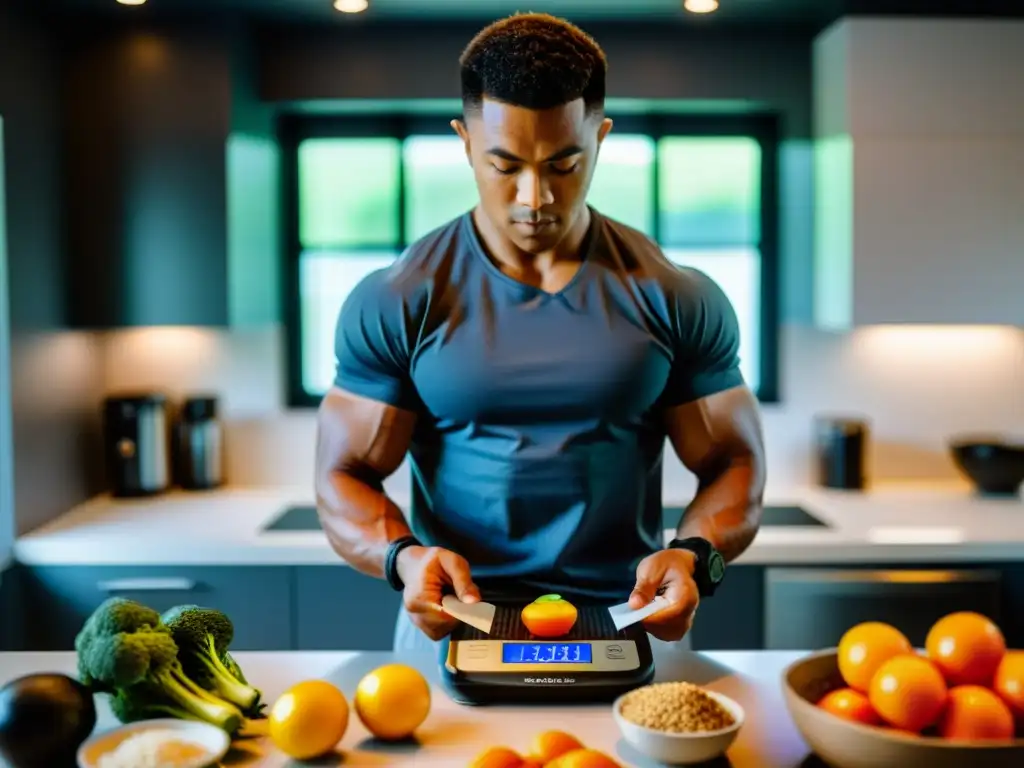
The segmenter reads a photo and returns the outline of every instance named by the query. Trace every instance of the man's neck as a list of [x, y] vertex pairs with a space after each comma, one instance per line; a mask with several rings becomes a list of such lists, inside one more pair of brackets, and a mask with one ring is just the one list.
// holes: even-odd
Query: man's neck
[[530, 253], [522, 250], [513, 243], [500, 235], [490, 222], [485, 214], [478, 205], [472, 212], [473, 220], [488, 252], [495, 259], [502, 270], [515, 277], [549, 273], [557, 266], [583, 261], [582, 247], [591, 223], [591, 213], [589, 207], [585, 207], [566, 236], [551, 250], [538, 253]]

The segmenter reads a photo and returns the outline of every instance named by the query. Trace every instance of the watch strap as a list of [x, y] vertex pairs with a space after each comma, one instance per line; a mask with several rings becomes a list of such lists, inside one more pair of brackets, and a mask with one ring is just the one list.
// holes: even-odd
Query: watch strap
[[406, 535], [391, 541], [386, 552], [384, 566], [384, 576], [389, 585], [396, 591], [400, 592], [404, 590], [404, 584], [398, 574], [397, 569], [397, 558], [401, 551], [410, 546], [421, 546], [419, 540], [410, 535]]
[[712, 597], [724, 578], [725, 568], [724, 559], [715, 547], [708, 540], [701, 537], [690, 537], [681, 539], [676, 538], [669, 542], [668, 548], [677, 549], [684, 549], [691, 552], [695, 555], [695, 564], [693, 577], [698, 589], [699, 597]]

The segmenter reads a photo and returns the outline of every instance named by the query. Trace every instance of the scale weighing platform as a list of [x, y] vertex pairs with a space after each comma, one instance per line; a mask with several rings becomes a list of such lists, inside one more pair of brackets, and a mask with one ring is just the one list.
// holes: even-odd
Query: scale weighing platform
[[440, 644], [441, 680], [452, 699], [466, 705], [518, 703], [588, 703], [613, 700], [622, 693], [651, 682], [654, 676], [654, 662], [647, 632], [639, 622], [618, 631], [606, 605], [577, 605], [578, 619], [568, 634], [558, 638], [534, 638], [520, 619], [525, 602], [496, 603], [490, 634], [461, 622]]

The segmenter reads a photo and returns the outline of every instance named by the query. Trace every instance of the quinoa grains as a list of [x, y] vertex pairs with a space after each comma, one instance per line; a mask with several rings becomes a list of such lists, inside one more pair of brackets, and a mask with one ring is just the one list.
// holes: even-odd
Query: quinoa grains
[[715, 731], [734, 725], [734, 718], [725, 708], [698, 686], [685, 682], [667, 682], [648, 685], [631, 691], [622, 700], [620, 712], [625, 719], [646, 728], [673, 733], [691, 733]]

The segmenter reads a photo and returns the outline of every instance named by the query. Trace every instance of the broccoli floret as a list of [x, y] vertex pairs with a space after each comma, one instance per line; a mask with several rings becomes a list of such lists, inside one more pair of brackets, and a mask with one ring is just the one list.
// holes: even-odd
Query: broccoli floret
[[200, 685], [217, 696], [235, 705], [247, 715], [256, 715], [260, 713], [261, 691], [250, 685], [232, 670], [239, 667], [232, 658], [230, 666], [227, 661], [228, 649], [234, 637], [234, 627], [228, 616], [219, 610], [192, 605], [179, 605], [165, 612], [160, 620], [168, 627], [179, 650], [179, 658], [187, 674]]
[[113, 598], [104, 602], [87, 621], [75, 639], [80, 680], [94, 691], [110, 693], [115, 713], [124, 722], [163, 716], [169, 716], [207, 721], [234, 735], [242, 726], [245, 719], [241, 711], [231, 703], [221, 699], [196, 684], [185, 672], [178, 658], [179, 650], [167, 627], [162, 624], [159, 614], [145, 606], [122, 598]]

